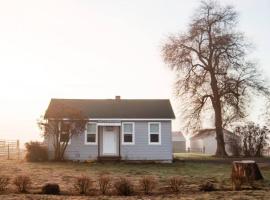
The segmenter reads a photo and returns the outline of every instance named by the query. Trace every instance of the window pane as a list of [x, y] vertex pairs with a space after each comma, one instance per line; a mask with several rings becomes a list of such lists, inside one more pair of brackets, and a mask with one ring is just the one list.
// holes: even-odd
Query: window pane
[[96, 124], [87, 124], [87, 132], [90, 133], [96, 133], [96, 127], [97, 129]]
[[150, 142], [157, 143], [159, 142], [159, 134], [150, 134]]
[[60, 142], [64, 142], [68, 141], [69, 137], [69, 134], [64, 132], [60, 134]]
[[96, 141], [96, 134], [87, 134], [87, 142], [95, 143]]
[[150, 124], [150, 133], [158, 133], [159, 131], [159, 124]]
[[132, 133], [133, 131], [133, 126], [132, 125], [134, 124], [129, 123], [131, 124], [124, 124], [124, 133]]
[[132, 134], [124, 134], [124, 142], [131, 142], [129, 143], [133, 142], [133, 139]]

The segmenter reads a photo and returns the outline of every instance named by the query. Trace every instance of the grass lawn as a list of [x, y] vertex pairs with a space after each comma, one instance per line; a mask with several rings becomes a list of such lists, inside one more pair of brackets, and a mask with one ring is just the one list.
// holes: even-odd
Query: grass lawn
[[[32, 180], [32, 186], [31, 193], [38, 193], [42, 184], [49, 182], [54, 182], [59, 184], [61, 189], [66, 196], [63, 195], [56, 197], [34, 194], [16, 194], [16, 190], [10, 185], [9, 190], [4, 194], [0, 195], [0, 199], [86, 199], [139, 199], [179, 199], [180, 196], [183, 199], [266, 199], [270, 194], [269, 186], [270, 174], [270, 166], [264, 163], [261, 168], [265, 181], [260, 184], [260, 190], [251, 190], [235, 191], [231, 191], [230, 175], [231, 169], [231, 164], [217, 163], [195, 163], [186, 161], [184, 162], [176, 162], [172, 164], [138, 164], [116, 163], [75, 163], [71, 162], [59, 163], [48, 162], [44, 163], [29, 163], [24, 161], [8, 160], [0, 160], [0, 175], [4, 174], [8, 175], [12, 178], [21, 174], [26, 174], [30, 176]], [[73, 187], [74, 177], [81, 175], [90, 175], [95, 181], [99, 174], [108, 173], [115, 179], [124, 176], [130, 178], [138, 188], [138, 180], [144, 175], [154, 175], [158, 183], [155, 193], [151, 196], [141, 196], [141, 193], [137, 193], [136, 196], [131, 197], [105, 196], [86, 197], [84, 196], [70, 196], [74, 194]], [[166, 179], [171, 176], [183, 176], [184, 184], [181, 193], [177, 195], [161, 192], [166, 189], [167, 184]], [[219, 189], [221, 185], [225, 191], [218, 191], [206, 193], [198, 191], [199, 185], [206, 180], [212, 180]]]

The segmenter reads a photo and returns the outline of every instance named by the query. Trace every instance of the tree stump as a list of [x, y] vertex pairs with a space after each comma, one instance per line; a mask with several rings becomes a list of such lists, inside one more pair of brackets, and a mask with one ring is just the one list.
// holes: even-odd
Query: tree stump
[[258, 180], [262, 180], [263, 178], [263, 177], [256, 162], [251, 160], [245, 160], [241, 161], [234, 161], [233, 164], [231, 178], [232, 178], [233, 188], [234, 190], [238, 190], [241, 189], [241, 185], [245, 182], [252, 186], [253, 188], [253, 181]]

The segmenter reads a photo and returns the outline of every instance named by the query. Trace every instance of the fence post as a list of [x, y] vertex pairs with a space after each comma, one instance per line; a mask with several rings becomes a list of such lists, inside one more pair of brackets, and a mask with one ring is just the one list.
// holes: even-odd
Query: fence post
[[10, 154], [9, 145], [9, 143], [7, 147], [8, 147], [7, 151], [8, 150], [8, 161], [10, 159], [10, 155], [9, 154]]
[[17, 147], [17, 151], [18, 161], [20, 158], [20, 153], [19, 140], [17, 140], [17, 144], [16, 149]]

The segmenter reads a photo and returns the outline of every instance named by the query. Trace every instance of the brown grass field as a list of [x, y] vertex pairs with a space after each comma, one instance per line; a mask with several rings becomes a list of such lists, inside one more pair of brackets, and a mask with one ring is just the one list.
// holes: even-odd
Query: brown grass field
[[[29, 194], [20, 194], [15, 190], [14, 186], [10, 184], [7, 191], [0, 194], [0, 199], [89, 199], [158, 199], [195, 199], [199, 200], [214, 199], [232, 199], [236, 200], [253, 199], [270, 199], [270, 161], [265, 161], [259, 165], [265, 180], [255, 183], [258, 189], [252, 190], [247, 184], [242, 191], [232, 191], [230, 179], [231, 163], [215, 163], [182, 161], [171, 164], [138, 164], [116, 163], [85, 163], [67, 162], [57, 163], [53, 162], [39, 163], [31, 163], [24, 161], [0, 159], [0, 175], [7, 175], [13, 178], [17, 175], [25, 174], [30, 176], [32, 180], [32, 184]], [[89, 196], [81, 196], [76, 193], [73, 188], [74, 178], [81, 175], [88, 175], [95, 181], [98, 176], [98, 174], [108, 173], [114, 180], [122, 176], [125, 176], [132, 180], [136, 188], [137, 193], [130, 197], [124, 197], [116, 196], [112, 190], [110, 195], [106, 196], [100, 195], [97, 189], [90, 192]], [[155, 177], [158, 183], [157, 187], [151, 196], [146, 196], [139, 190], [138, 181], [143, 175], [151, 175]], [[167, 179], [172, 176], [182, 176], [184, 183], [180, 194], [172, 194], [167, 187]], [[50, 182], [59, 183], [62, 195], [56, 196], [42, 195], [40, 194], [42, 184]], [[210, 192], [203, 192], [199, 191], [199, 185], [206, 180], [213, 181], [218, 191]], [[97, 187], [97, 182], [93, 184]]]

